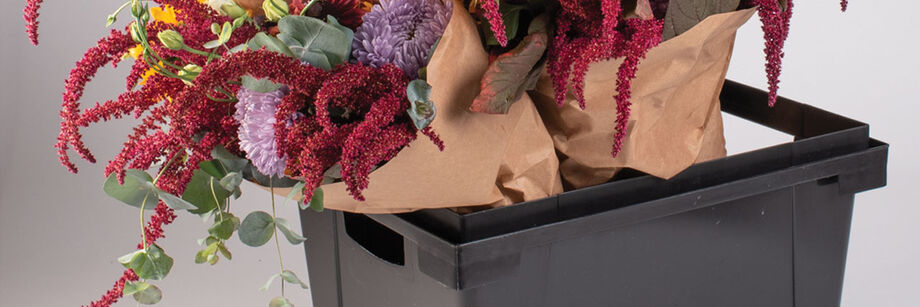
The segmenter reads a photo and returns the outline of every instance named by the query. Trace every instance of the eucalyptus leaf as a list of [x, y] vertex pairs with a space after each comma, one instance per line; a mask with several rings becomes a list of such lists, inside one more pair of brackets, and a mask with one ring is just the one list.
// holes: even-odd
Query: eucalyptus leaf
[[177, 196], [171, 194], [163, 190], [157, 189], [157, 195], [166, 205], [175, 210], [191, 210], [198, 209], [195, 205]]
[[217, 246], [221, 254], [229, 260], [232, 260], [232, 253], [226, 248], [225, 244], [221, 243], [220, 242]]
[[235, 172], [231, 172], [227, 174], [227, 175], [220, 179], [219, 183], [220, 183], [221, 187], [228, 191], [234, 191], [239, 187], [243, 180], [242, 174]]
[[257, 92], [264, 93], [268, 93], [276, 91], [284, 86], [278, 83], [273, 82], [267, 79], [257, 79], [253, 77], [245, 74], [242, 78], [242, 84], [246, 89]]
[[296, 245], [301, 243], [305, 241], [306, 239], [293, 229], [288, 221], [279, 217], [274, 219], [274, 223], [277, 228], [285, 237], [290, 243]]
[[270, 302], [269, 307], [293, 307], [294, 305], [287, 299], [283, 297], [274, 297]]
[[144, 289], [133, 294], [133, 298], [139, 303], [145, 305], [153, 305], [158, 303], [161, 301], [163, 294], [159, 288], [154, 285], [150, 285]]
[[223, 178], [227, 174], [227, 170], [225, 168], [218, 160], [210, 160], [199, 163], [199, 169], [203, 171], [209, 175], [218, 178]]
[[709, 16], [734, 11], [738, 9], [740, 4], [740, 0], [670, 0], [664, 20], [662, 36], [662, 41], [666, 41], [687, 31]]
[[201, 170], [195, 170], [192, 178], [181, 198], [198, 207], [194, 210], [189, 211], [194, 214], [204, 214], [216, 209], [218, 205], [222, 208], [232, 193], [221, 187], [218, 179]]
[[339, 25], [335, 18], [330, 18], [328, 23], [314, 17], [290, 15], [281, 19], [278, 23], [279, 34], [278, 38], [288, 46], [296, 58], [306, 62], [313, 66], [328, 70], [335, 66], [346, 62], [351, 52], [351, 46], [354, 34], [351, 30]]
[[208, 229], [209, 234], [215, 237], [220, 239], [227, 240], [231, 238], [234, 231], [238, 228], [240, 224], [239, 219], [234, 216], [229, 217], [224, 217], [224, 219], [216, 222], [213, 226]]
[[198, 264], [209, 262], [211, 262], [214, 257], [216, 257], [216, 253], [218, 249], [218, 242], [211, 243], [205, 248], [197, 253], [196, 252], [195, 263]]
[[[537, 31], [526, 36], [514, 49], [501, 55], [489, 65], [488, 69], [481, 79], [481, 90], [470, 107], [471, 111], [494, 114], [506, 114], [513, 103], [520, 99], [524, 92], [534, 85], [543, 69], [536, 69], [543, 58], [549, 41], [549, 33]], [[534, 19], [533, 23], [546, 23], [547, 14]]]
[[410, 102], [410, 107], [407, 111], [417, 129], [422, 130], [429, 126], [436, 116], [436, 108], [434, 102], [430, 100], [430, 96], [432, 87], [424, 80], [417, 79], [410, 82], [407, 87], [407, 97]]
[[124, 284], [122, 292], [123, 296], [128, 296], [144, 290], [151, 286], [151, 285], [145, 282], [141, 281], [137, 281], [133, 282], [129, 281]]
[[158, 280], [163, 279], [169, 272], [173, 264], [173, 259], [164, 253], [162, 249], [156, 245], [149, 245], [146, 250], [140, 250], [119, 258], [119, 262], [125, 267], [134, 271], [140, 279]]
[[242, 222], [238, 232], [239, 237], [242, 242], [248, 246], [257, 247], [263, 245], [269, 241], [274, 233], [275, 222], [271, 215], [262, 211], [256, 211], [249, 214]]
[[322, 187], [318, 187], [314, 192], [312, 197], [308, 205], [311, 209], [317, 212], [322, 212], [324, 209], [324, 192]]
[[127, 169], [125, 175], [124, 184], [119, 184], [115, 173], [110, 174], [104, 184], [103, 189], [106, 194], [126, 204], [140, 208], [143, 204], [146, 209], [151, 210], [155, 208], [156, 202], [152, 200], [157, 199], [157, 189], [152, 182], [153, 178], [145, 172], [137, 169]]
[[290, 200], [297, 196], [298, 194], [302, 194], [305, 186], [305, 182], [299, 182], [292, 187], [291, 186], [291, 190], [288, 194], [285, 199], [285, 202]]
[[302, 281], [297, 277], [295, 273], [289, 270], [284, 270], [280, 275], [284, 281], [293, 284], [301, 286], [304, 290], [309, 288], [307, 284]]
[[279, 53], [289, 56], [294, 57], [294, 55], [290, 48], [282, 41], [275, 37], [267, 34], [263, 32], [259, 32], [251, 38], [247, 44], [247, 47], [251, 50], [258, 50], [264, 47], [268, 50]]
[[276, 278], [280, 277], [280, 274], [273, 274], [268, 280], [260, 289], [260, 291], [267, 291], [270, 287]]
[[222, 28], [220, 34], [218, 34], [218, 41], [219, 39], [221, 45], [227, 42], [231, 38], [233, 30], [233, 25], [229, 22], [224, 22], [222, 26]]
[[202, 45], [205, 49], [213, 49], [218, 47], [222, 45], [224, 43], [219, 40], [212, 40], [207, 42]]

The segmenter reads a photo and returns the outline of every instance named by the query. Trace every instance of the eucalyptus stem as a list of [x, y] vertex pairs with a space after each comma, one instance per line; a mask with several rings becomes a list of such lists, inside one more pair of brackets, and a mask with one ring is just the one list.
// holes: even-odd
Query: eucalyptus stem
[[147, 243], [146, 228], [145, 223], [144, 212], [147, 200], [149, 196], [150, 192], [148, 191], [145, 195], [140, 208], [140, 222], [142, 233], [142, 244], [143, 250], [147, 250]]
[[211, 193], [215, 202], [217, 208], [219, 219], [223, 222], [224, 218], [222, 214], [222, 210], [220, 206], [220, 203], [216, 195], [216, 193], [214, 187], [214, 179], [213, 177], [209, 179]]
[[[281, 249], [277, 231], [277, 227], [273, 227], [273, 233], [280, 266], [281, 270], [281, 274], [285, 271], [283, 263]], [[273, 220], [276, 219], [276, 210], [274, 192], [274, 185], [273, 187], [272, 177], [269, 177], [270, 190], [271, 194], [272, 216]], [[284, 282], [282, 279], [281, 284], [281, 293], [284, 297]]]

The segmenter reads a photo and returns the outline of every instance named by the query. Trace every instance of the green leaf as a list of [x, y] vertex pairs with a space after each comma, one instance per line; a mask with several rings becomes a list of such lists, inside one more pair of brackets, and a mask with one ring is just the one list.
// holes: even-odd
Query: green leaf
[[283, 297], [274, 297], [270, 302], [269, 307], [292, 307], [294, 306], [290, 301]]
[[426, 81], [417, 79], [410, 82], [407, 87], [407, 97], [410, 102], [410, 107], [407, 111], [417, 129], [422, 130], [429, 126], [436, 116], [436, 108], [434, 102], [430, 100], [431, 87]]
[[240, 27], [241, 27], [248, 17], [249, 16], [241, 16], [233, 20], [233, 28], [236, 29]]
[[150, 285], [144, 289], [133, 294], [133, 298], [139, 303], [145, 305], [152, 305], [156, 304], [161, 301], [163, 294], [159, 288], [154, 285]]
[[256, 211], [249, 214], [243, 221], [238, 232], [239, 237], [242, 242], [248, 246], [257, 247], [263, 245], [269, 241], [274, 232], [275, 222], [271, 215], [262, 211]]
[[232, 260], [232, 253], [226, 248], [225, 244], [221, 243], [220, 242], [217, 246], [221, 254], [229, 260]]
[[236, 172], [231, 172], [227, 174], [227, 175], [220, 179], [219, 183], [220, 183], [221, 187], [228, 191], [233, 191], [237, 189], [242, 182], [243, 178], [241, 174]]
[[238, 156], [230, 152], [223, 146], [216, 146], [211, 152], [213, 158], [219, 161], [221, 165], [225, 167], [228, 171], [242, 173], [250, 162], [246, 159]]
[[301, 286], [304, 289], [308, 289], [308, 285], [302, 281], [297, 277], [295, 273], [289, 270], [284, 270], [281, 274], [282, 279], [286, 282], [297, 285]]
[[544, 56], [550, 38], [546, 30], [547, 15], [544, 14], [533, 20], [531, 24], [532, 33], [528, 34], [514, 49], [499, 56], [496, 60], [492, 62], [481, 80], [481, 91], [471, 104], [470, 111], [494, 114], [506, 114], [513, 103], [519, 99], [527, 90], [532, 88], [542, 71], [540, 63]]
[[104, 184], [103, 189], [107, 195], [129, 205], [140, 208], [146, 202], [145, 209], [151, 210], [154, 209], [156, 204], [154, 200], [157, 196], [156, 188], [152, 182], [153, 178], [145, 172], [137, 169], [127, 169], [123, 185], [119, 184], [115, 173], [110, 174]]
[[218, 34], [218, 41], [219, 39], [221, 45], [225, 43], [230, 39], [233, 32], [233, 25], [229, 22], [224, 22], [222, 26], [222, 28], [220, 34]]
[[203, 171], [209, 175], [218, 178], [222, 178], [228, 173], [223, 166], [219, 161], [214, 160], [210, 160], [199, 163], [199, 169]]
[[149, 245], [146, 250], [140, 250], [121, 257], [117, 260], [125, 267], [131, 269], [142, 279], [159, 280], [165, 277], [169, 272], [173, 264], [173, 259], [164, 253], [162, 249], [156, 245]]
[[[217, 221], [213, 226], [208, 229], [209, 234], [217, 238], [225, 240], [229, 239], [233, 233], [241, 224], [239, 218], [233, 216], [228, 213], [224, 213], [225, 216], [223, 220]], [[225, 215], [231, 215], [228, 217]]]
[[324, 192], [322, 188], [318, 187], [314, 192], [312, 197], [308, 205], [311, 209], [317, 212], [322, 212], [324, 209]]
[[274, 223], [277, 228], [285, 237], [290, 243], [296, 245], [301, 243], [305, 241], [306, 239], [293, 229], [288, 221], [284, 219], [279, 217], [274, 219]]
[[177, 196], [171, 194], [163, 190], [157, 189], [157, 195], [166, 205], [175, 210], [189, 210], [198, 209], [193, 204]]
[[151, 286], [151, 285], [145, 282], [141, 281], [137, 281], [133, 282], [129, 281], [124, 284], [123, 291], [123, 296], [128, 296], [144, 290]]
[[196, 253], [195, 262], [197, 264], [199, 264], [207, 262], [212, 264], [216, 263], [216, 254], [219, 248], [220, 242], [213, 242], [208, 244], [206, 248]]
[[[298, 183], [294, 185], [291, 189], [291, 190], [286, 197], [284, 201], [286, 202], [292, 199], [298, 195], [298, 194], [302, 194], [305, 186], [305, 182], [298, 182]], [[300, 208], [303, 209], [305, 208]]]
[[[219, 180], [212, 176], [201, 170], [195, 170], [192, 179], [188, 184], [181, 198], [198, 207], [194, 210], [188, 210], [194, 214], [205, 214], [217, 208], [218, 203], [222, 208], [232, 193], [221, 187]], [[217, 198], [217, 202], [215, 202], [215, 194]]]
[[276, 278], [280, 277], [280, 274], [273, 274], [268, 280], [260, 289], [260, 291], [267, 291]]
[[258, 50], [265, 46], [267, 50], [283, 54], [288, 56], [295, 57], [293, 53], [289, 47], [282, 41], [275, 37], [267, 34], [263, 32], [259, 32], [252, 37], [249, 41], [247, 45], [250, 50]]
[[268, 93], [276, 91], [284, 85], [277, 83], [273, 82], [267, 79], [257, 79], [248, 75], [244, 75], [242, 78], [242, 83], [245, 88], [252, 91], [263, 93]]
[[709, 16], [734, 11], [738, 9], [741, 0], [671, 0], [668, 5], [668, 9], [665, 16], [662, 37], [662, 41], [666, 41], [687, 31]]
[[205, 49], [213, 49], [218, 47], [222, 45], [224, 43], [219, 40], [212, 40], [207, 42], [202, 45]]
[[304, 16], [290, 15], [281, 19], [278, 23], [279, 34], [277, 38], [284, 42], [293, 53], [294, 57], [306, 62], [313, 66], [329, 71], [334, 66], [345, 63], [350, 55], [353, 33], [350, 29], [343, 27], [332, 17], [328, 23], [316, 18]]

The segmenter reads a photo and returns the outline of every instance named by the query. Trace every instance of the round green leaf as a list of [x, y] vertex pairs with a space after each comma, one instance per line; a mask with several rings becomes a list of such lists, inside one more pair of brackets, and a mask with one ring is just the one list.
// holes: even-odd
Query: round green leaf
[[154, 200], [157, 196], [157, 192], [152, 182], [153, 180], [150, 175], [143, 171], [135, 169], [130, 169], [125, 172], [124, 184], [119, 184], [115, 173], [110, 174], [104, 184], [103, 189], [106, 194], [126, 204], [139, 208], [146, 202], [145, 209], [154, 209], [156, 204]]
[[134, 293], [133, 296], [136, 301], [141, 304], [148, 305], [152, 305], [157, 303], [161, 300], [163, 295], [160, 289], [154, 285], [148, 285], [150, 286], [141, 291]]
[[256, 247], [263, 245], [269, 241], [273, 234], [275, 225], [273, 217], [268, 213], [261, 211], [256, 211], [249, 214], [242, 222], [238, 232], [240, 240], [245, 244], [249, 246]]
[[[229, 239], [238, 226], [239, 224], [239, 219], [235, 217], [225, 217], [224, 219], [219, 221], [207, 230], [213, 236], [225, 240]], [[236, 221], [233, 220], [236, 219]]]
[[123, 296], [128, 296], [144, 290], [151, 286], [151, 285], [145, 282], [139, 281], [133, 282], [129, 281], [124, 284], [123, 291]]
[[228, 191], [233, 191], [237, 189], [242, 182], [243, 178], [241, 174], [237, 172], [230, 172], [219, 181], [221, 187]]
[[194, 205], [187, 201], [186, 201], [179, 197], [166, 192], [159, 189], [157, 189], [157, 196], [168, 206], [173, 209], [178, 210], [191, 210], [198, 209]]
[[158, 280], [163, 279], [169, 272], [173, 264], [173, 259], [164, 253], [162, 249], [156, 245], [149, 245], [146, 251], [140, 250], [119, 258], [119, 262], [125, 267], [133, 270], [141, 279]]

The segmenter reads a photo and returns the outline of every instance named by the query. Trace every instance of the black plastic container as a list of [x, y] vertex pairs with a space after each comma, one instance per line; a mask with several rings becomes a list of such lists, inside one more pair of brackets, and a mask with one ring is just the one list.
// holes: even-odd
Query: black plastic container
[[729, 81], [721, 94], [723, 111], [795, 136], [796, 141], [696, 165], [668, 181], [646, 176], [635, 176], [533, 202], [462, 215], [446, 210], [427, 210], [403, 215], [366, 215], [327, 211], [320, 213], [304, 211], [301, 215], [314, 307], [413, 306], [529, 306], [749, 306], [839, 306], [854, 194], [885, 185], [888, 145], [870, 138], [868, 125], [783, 98], [770, 110], [764, 92]]

